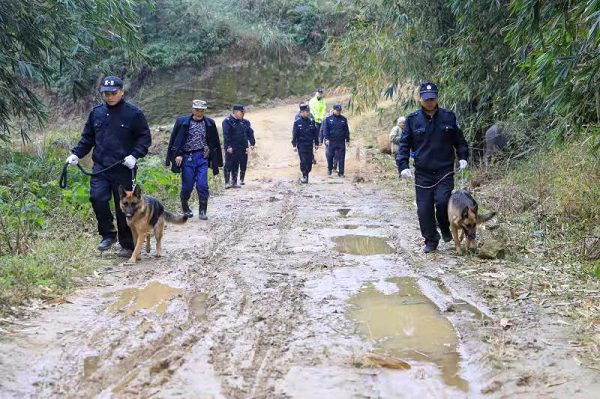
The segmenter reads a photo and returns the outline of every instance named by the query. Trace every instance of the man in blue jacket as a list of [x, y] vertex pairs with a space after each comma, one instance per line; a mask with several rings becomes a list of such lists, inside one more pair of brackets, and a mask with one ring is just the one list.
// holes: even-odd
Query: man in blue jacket
[[[92, 150], [93, 171], [97, 172], [123, 160], [121, 165], [91, 178], [90, 183], [90, 199], [98, 224], [98, 231], [103, 239], [97, 248], [101, 251], [108, 250], [118, 240], [121, 246], [120, 256], [130, 257], [134, 247], [133, 236], [119, 205], [120, 199], [118, 187], [122, 186], [129, 191], [133, 188], [132, 171], [136, 166], [138, 160], [146, 155], [151, 144], [151, 134], [145, 117], [142, 111], [124, 100], [123, 80], [114, 76], [107, 76], [102, 82], [100, 90], [106, 102], [95, 107], [89, 115], [78, 145], [71, 150], [72, 154], [67, 160], [68, 164], [75, 165]], [[117, 224], [117, 229], [115, 232], [113, 216], [110, 207], [111, 195], [114, 199]]]
[[328, 175], [331, 175], [334, 165], [334, 159], [337, 160], [338, 166], [338, 176], [343, 178], [345, 170], [345, 159], [346, 145], [350, 140], [350, 136], [347, 118], [342, 115], [342, 107], [339, 103], [333, 106], [333, 114], [330, 116], [325, 118], [322, 128], [324, 141], [328, 148], [327, 156], [328, 170]]
[[300, 183], [307, 184], [309, 174], [312, 169], [313, 149], [318, 149], [319, 142], [317, 126], [314, 120], [310, 116], [310, 108], [306, 105], [300, 105], [300, 117], [296, 119], [293, 125], [292, 140], [292, 146], [294, 147], [294, 151], [298, 152], [300, 160], [300, 168], [303, 176]]
[[248, 139], [246, 130], [246, 126], [243, 122], [243, 118], [244, 106], [235, 104], [232, 109], [232, 114], [223, 120], [222, 127], [225, 153], [225, 188], [242, 188], [238, 183], [238, 173], [244, 154], [246, 154], [248, 147]]
[[208, 169], [212, 167], [213, 175], [218, 175], [219, 167], [223, 166], [222, 155], [218, 133], [214, 120], [204, 115], [207, 108], [206, 102], [201, 100], [194, 100], [192, 104], [192, 115], [179, 117], [176, 121], [171, 135], [166, 158], [166, 166], [171, 165], [173, 172], [182, 174], [182, 185], [180, 195], [183, 213], [189, 218], [194, 217], [189, 205], [189, 200], [195, 184], [199, 199], [199, 219], [207, 220], [207, 207], [209, 196]]
[[240, 185], [245, 185], [245, 178], [247, 167], [248, 159], [250, 154], [254, 149], [256, 142], [255, 138], [254, 131], [251, 126], [250, 120], [245, 119], [245, 109], [242, 113], [242, 122], [246, 128], [246, 133], [250, 147], [246, 149], [246, 150], [242, 155], [242, 159], [240, 163]]
[[438, 92], [437, 86], [429, 81], [420, 85], [420, 98], [421, 108], [407, 117], [402, 135], [399, 142], [399, 148], [396, 160], [400, 178], [411, 178], [412, 174], [409, 165], [409, 159], [412, 151], [414, 159], [417, 212], [422, 235], [425, 240], [423, 251], [427, 253], [436, 251], [440, 237], [436, 227], [436, 221], [445, 242], [449, 242], [452, 238], [447, 210], [448, 202], [454, 187], [455, 153], [458, 154], [459, 164], [461, 170], [468, 166], [468, 145], [460, 128], [458, 127], [455, 114], [451, 111], [439, 107], [437, 102]]

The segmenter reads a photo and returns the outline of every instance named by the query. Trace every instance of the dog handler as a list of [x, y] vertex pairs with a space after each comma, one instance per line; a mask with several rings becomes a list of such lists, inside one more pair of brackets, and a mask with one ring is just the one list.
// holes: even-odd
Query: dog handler
[[[122, 80], [114, 76], [107, 76], [102, 82], [100, 90], [106, 103], [97, 106], [91, 111], [82, 133], [78, 145], [71, 150], [72, 154], [66, 161], [69, 165], [75, 165], [93, 149], [93, 172], [97, 172], [123, 160], [123, 164], [90, 178], [90, 199], [98, 224], [98, 232], [103, 238], [98, 247], [100, 251], [107, 250], [118, 240], [122, 248], [118, 254], [123, 257], [130, 257], [134, 248], [133, 235], [120, 208], [118, 187], [123, 186], [127, 191], [132, 189], [132, 171], [136, 166], [137, 160], [145, 156], [151, 144], [151, 134], [143, 112], [123, 99], [124, 93]], [[114, 198], [117, 227], [115, 232], [112, 214], [109, 203], [111, 196]]]
[[455, 114], [451, 111], [439, 107], [437, 102], [438, 90], [435, 84], [430, 82], [420, 85], [420, 98], [421, 108], [407, 117], [405, 126], [399, 142], [399, 148], [396, 160], [400, 177], [411, 178], [412, 174], [409, 168], [409, 159], [412, 149], [414, 158], [417, 211], [422, 235], [425, 240], [424, 253], [436, 251], [440, 237], [436, 227], [436, 221], [445, 242], [449, 242], [452, 238], [450, 230], [447, 209], [448, 202], [454, 187], [454, 175], [455, 152], [458, 154], [460, 169], [465, 169], [468, 164], [468, 145], [457, 123]]
[[199, 199], [199, 219], [207, 220], [207, 207], [209, 196], [208, 169], [212, 167], [213, 175], [218, 175], [219, 169], [223, 164], [220, 142], [216, 125], [214, 120], [204, 115], [207, 105], [205, 101], [195, 99], [192, 103], [192, 114], [180, 117], [176, 120], [170, 139], [165, 165], [170, 166], [174, 173], [182, 172], [182, 185], [180, 195], [183, 213], [189, 218], [194, 217], [189, 205], [189, 200], [195, 184]]

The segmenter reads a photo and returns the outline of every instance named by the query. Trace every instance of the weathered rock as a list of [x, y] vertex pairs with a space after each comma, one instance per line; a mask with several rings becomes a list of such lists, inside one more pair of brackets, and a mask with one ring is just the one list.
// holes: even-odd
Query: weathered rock
[[497, 240], [488, 240], [484, 242], [482, 246], [479, 250], [478, 256], [483, 259], [504, 259], [505, 255], [506, 255], [506, 251], [505, 247], [503, 243]]

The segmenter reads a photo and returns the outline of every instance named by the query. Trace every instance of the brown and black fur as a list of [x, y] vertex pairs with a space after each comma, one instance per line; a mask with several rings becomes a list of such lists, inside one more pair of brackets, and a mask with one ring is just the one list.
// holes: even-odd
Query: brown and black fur
[[462, 254], [461, 243], [465, 235], [467, 239], [466, 246], [466, 251], [468, 251], [471, 244], [476, 237], [476, 229], [477, 225], [488, 221], [497, 214], [494, 212], [484, 215], [478, 215], [478, 204], [468, 192], [460, 190], [453, 193], [449, 199], [448, 208], [448, 214], [451, 230], [455, 243], [457, 253]]
[[160, 258], [162, 247], [161, 242], [164, 230], [165, 222], [176, 224], [183, 224], [187, 221], [187, 217], [174, 215], [165, 210], [163, 206], [158, 199], [148, 195], [142, 195], [140, 186], [136, 185], [133, 191], [126, 191], [121, 186], [119, 187], [120, 201], [120, 207], [126, 217], [127, 223], [131, 230], [134, 238], [135, 246], [131, 257], [127, 263], [135, 263], [140, 257], [140, 253], [145, 239], [146, 242], [146, 252], [150, 253], [150, 236], [153, 231], [156, 241], [156, 256]]

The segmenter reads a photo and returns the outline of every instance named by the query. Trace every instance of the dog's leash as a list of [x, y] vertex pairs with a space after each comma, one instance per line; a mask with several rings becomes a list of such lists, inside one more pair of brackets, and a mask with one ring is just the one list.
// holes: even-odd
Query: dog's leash
[[[446, 174], [434, 184], [430, 186], [423, 186], [415, 183], [414, 185], [419, 188], [426, 189], [430, 189], [435, 187], [441, 183], [444, 179], [453, 174], [461, 170], [458, 168], [456, 169], [451, 171]], [[464, 169], [463, 171], [463, 177], [464, 175]]]
[[[120, 165], [124, 163], [124, 159], [113, 164], [108, 167], [96, 172], [90, 172], [86, 170], [78, 163], [77, 166], [81, 172], [85, 175], [90, 176], [96, 176], [115, 168]], [[67, 178], [68, 174], [67, 170], [68, 170], [69, 163], [65, 163], [59, 181], [59, 187], [64, 190], [67, 186]], [[132, 171], [132, 182], [133, 188], [135, 188], [136, 182], [137, 166], [130, 170]]]

